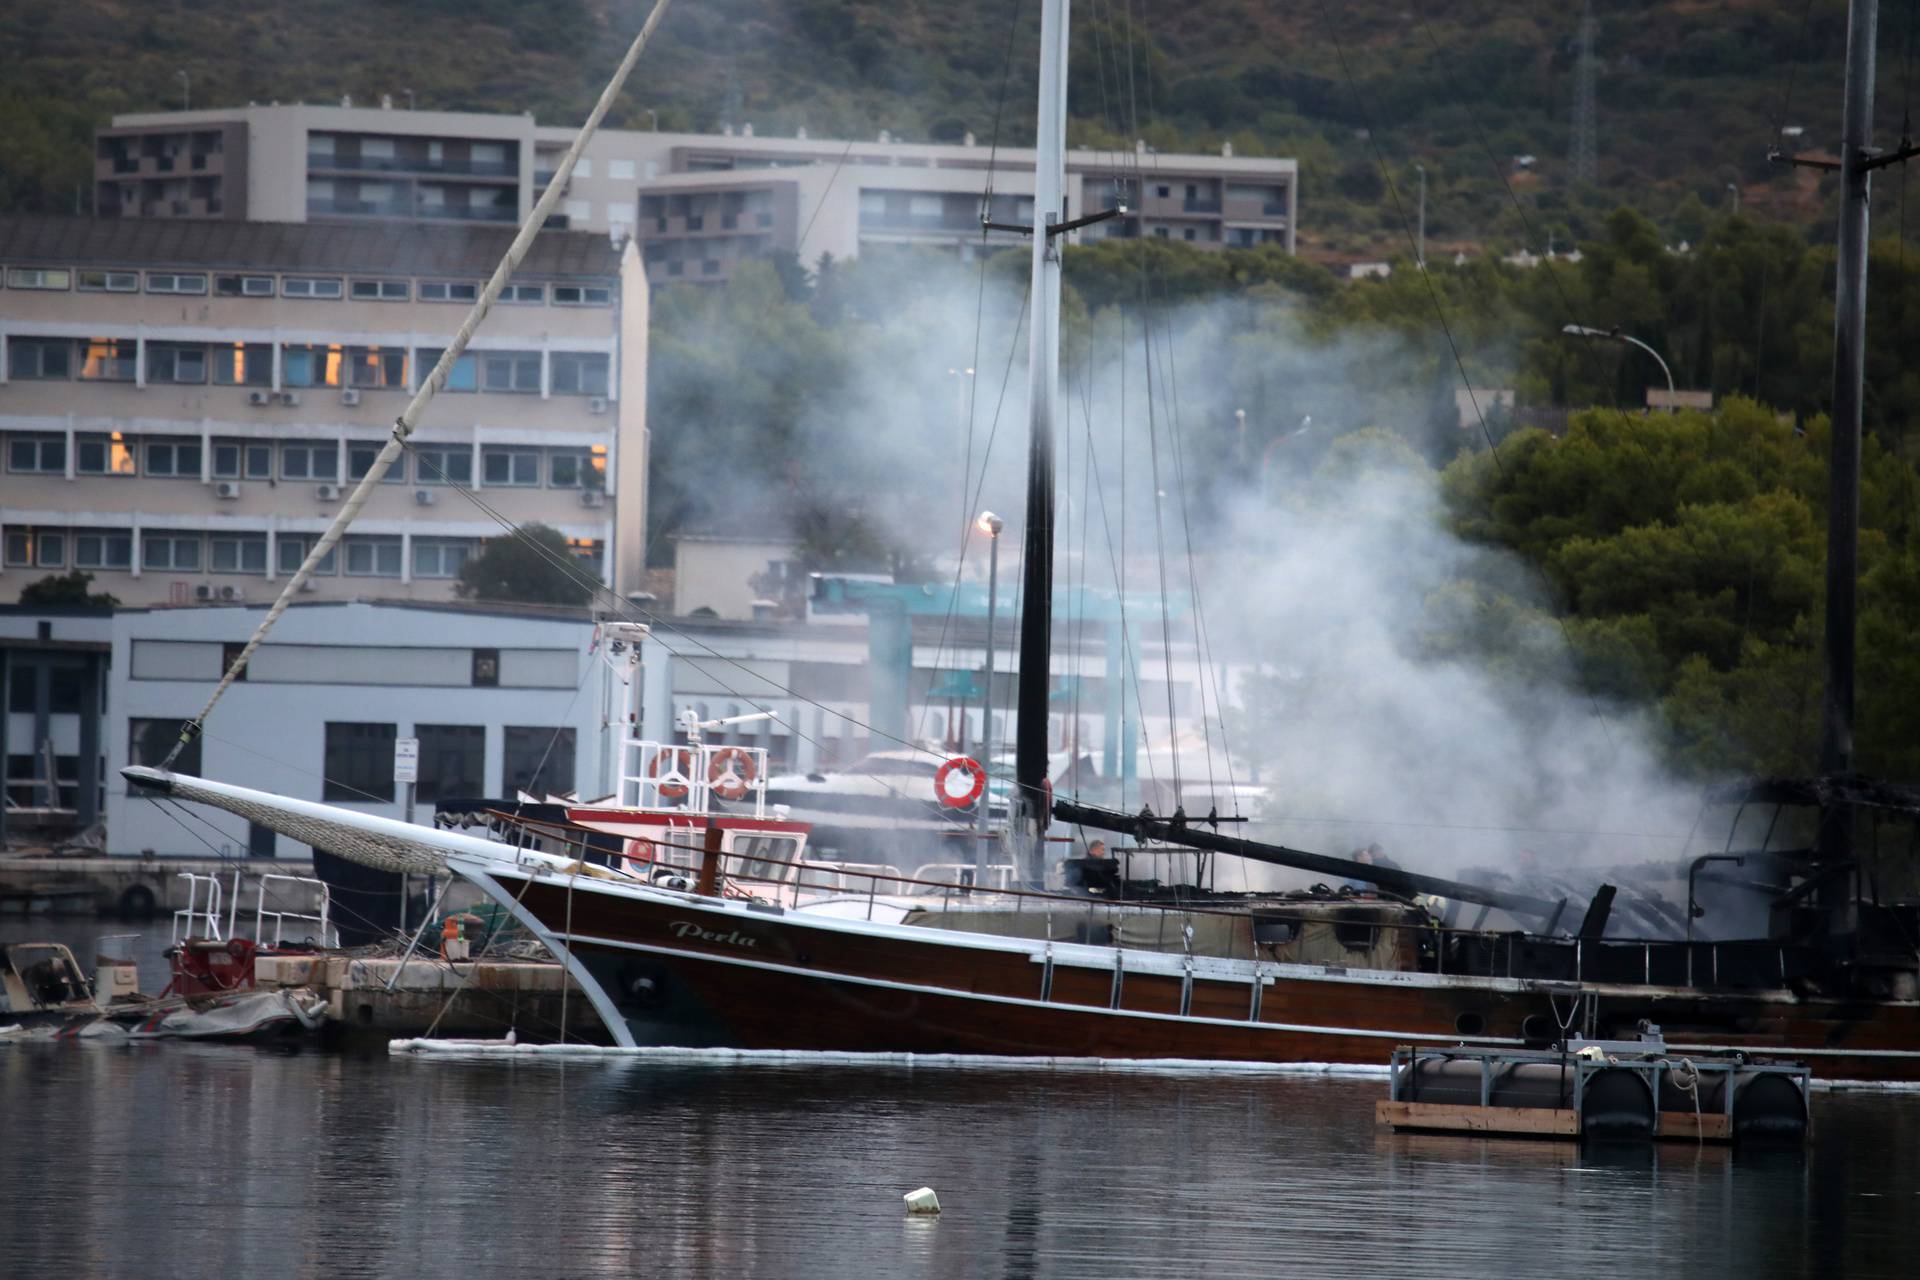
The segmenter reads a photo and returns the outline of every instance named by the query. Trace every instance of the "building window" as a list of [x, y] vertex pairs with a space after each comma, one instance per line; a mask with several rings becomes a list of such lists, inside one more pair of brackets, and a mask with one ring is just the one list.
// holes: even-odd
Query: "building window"
[[11, 526], [5, 530], [4, 564], [8, 567], [27, 567], [64, 568], [66, 556], [66, 535], [64, 531], [38, 529], [22, 526]]
[[425, 302], [455, 302], [470, 303], [476, 301], [478, 296], [478, 286], [471, 282], [426, 280], [419, 283], [418, 300]]
[[568, 538], [567, 543], [570, 553], [576, 558], [591, 568], [596, 578], [601, 576], [604, 553], [604, 542], [598, 539]]
[[275, 278], [271, 276], [245, 275], [218, 275], [213, 278], [215, 296], [269, 298], [275, 296]]
[[[276, 540], [276, 562], [278, 572], [290, 575], [298, 571], [312, 549], [319, 541], [319, 535], [294, 535], [280, 534]], [[330, 549], [314, 571], [314, 575], [335, 575], [337, 571], [338, 545]]]
[[214, 384], [228, 386], [269, 387], [272, 383], [272, 347], [266, 344], [248, 343], [235, 343], [212, 348], [209, 353]]
[[195, 572], [199, 570], [201, 563], [201, 535], [196, 533], [182, 534], [149, 532], [142, 536], [142, 567], [147, 570]]
[[[443, 388], [448, 391], [463, 392], [477, 391], [478, 386], [476, 356], [469, 351], [457, 358], [449, 372]], [[442, 349], [422, 348], [418, 352], [418, 376], [421, 380], [420, 385], [424, 386], [443, 353]]]
[[609, 224], [613, 227], [624, 229], [632, 227], [635, 221], [636, 205], [631, 202], [610, 202], [607, 207]]
[[432, 578], [447, 579], [456, 578], [471, 553], [471, 543], [465, 540], [424, 538], [415, 537], [412, 544], [413, 556], [412, 574], [416, 578]]
[[447, 484], [471, 487], [473, 477], [471, 448], [462, 446], [416, 446], [413, 451], [416, 459], [415, 477], [418, 483], [425, 485]]
[[79, 530], [74, 535], [75, 550], [74, 561], [76, 567], [85, 569], [126, 570], [132, 567], [132, 538], [130, 533], [105, 530]]
[[471, 684], [475, 687], [497, 687], [499, 683], [499, 650], [489, 648], [477, 648], [472, 651]]
[[[130, 718], [129, 723], [129, 759], [137, 765], [160, 766], [180, 740], [186, 721], [182, 719], [160, 719]], [[179, 773], [196, 776], [202, 772], [202, 738], [196, 733], [182, 748], [172, 767]]]
[[318, 299], [340, 299], [343, 295], [343, 281], [336, 277], [303, 277], [289, 276], [283, 278], [281, 285], [281, 296], [287, 298]]
[[543, 304], [545, 300], [545, 286], [538, 284], [509, 284], [504, 287], [500, 297], [502, 303], [529, 305]]
[[151, 477], [201, 478], [202, 446], [194, 441], [160, 439], [148, 441], [145, 446], [145, 474]]
[[409, 281], [403, 280], [372, 280], [354, 279], [351, 284], [351, 297], [357, 300], [407, 301], [410, 295]]
[[504, 729], [502, 797], [510, 797], [522, 792], [538, 796], [573, 792], [575, 786], [575, 730], [570, 727], [508, 727]]
[[70, 271], [62, 269], [10, 268], [7, 272], [8, 287], [20, 289], [65, 290], [71, 288], [72, 276]]
[[552, 450], [549, 459], [549, 484], [556, 488], [587, 488], [604, 489], [606, 459], [605, 446], [596, 446], [589, 450]]
[[109, 435], [82, 435], [77, 437], [75, 447], [75, 469], [77, 474], [96, 475], [136, 475], [135, 451], [121, 432], [114, 432]]
[[16, 436], [9, 437], [7, 452], [7, 469], [12, 473], [65, 474], [66, 464], [66, 443], [64, 437]]
[[535, 352], [484, 352], [479, 355], [482, 389], [489, 392], [502, 392], [524, 394], [537, 394], [540, 389], [540, 355]]
[[281, 478], [290, 480], [334, 481], [337, 477], [339, 447], [332, 441], [301, 441], [281, 443]]
[[348, 385], [359, 388], [403, 390], [407, 388], [406, 365], [406, 350], [402, 347], [356, 347], [346, 349]]
[[572, 176], [579, 178], [589, 178], [593, 176], [592, 160], [584, 155], [577, 160]]
[[209, 562], [212, 572], [264, 575], [267, 567], [267, 551], [265, 535], [233, 535], [215, 534], [209, 538]]
[[203, 384], [207, 381], [207, 350], [200, 346], [182, 346], [150, 342], [147, 346], [147, 382], [152, 383]]
[[349, 576], [384, 577], [399, 578], [402, 574], [402, 540], [397, 537], [385, 537], [350, 535], [344, 539], [346, 550], [345, 572]]
[[620, 181], [632, 180], [635, 176], [635, 166], [633, 161], [629, 159], [614, 159], [609, 161], [606, 175], [608, 179]]
[[572, 394], [604, 397], [608, 394], [610, 359], [604, 354], [557, 352], [551, 356], [551, 389], [554, 394]]
[[204, 295], [207, 291], [207, 275], [199, 273], [170, 273], [148, 272], [146, 278], [146, 292], [156, 294]]
[[540, 482], [540, 451], [536, 449], [516, 449], [487, 446], [482, 453], [484, 482], [489, 486], [522, 486], [537, 487]]
[[[558, 305], [608, 306], [611, 301], [611, 290], [604, 286], [555, 285], [552, 289], [553, 302]], [[689, 219], [690, 230], [692, 225]]]
[[485, 728], [481, 726], [416, 724], [413, 732], [419, 743], [419, 778], [416, 788], [416, 799], [422, 802], [433, 802], [450, 797], [479, 797], [484, 789]]
[[283, 386], [298, 388], [323, 387], [337, 387], [342, 385], [344, 350], [338, 345], [287, 345], [282, 348], [282, 362], [281, 381]]
[[17, 380], [66, 380], [71, 377], [72, 341], [67, 339], [35, 338], [10, 338], [8, 342], [9, 372], [11, 378]]
[[328, 721], [325, 725], [323, 800], [357, 802], [376, 801], [391, 802], [394, 798], [393, 761], [396, 726], [391, 724]]
[[[383, 447], [383, 442], [348, 442], [348, 479], [356, 481], [362, 479], [371, 469]], [[404, 459], [398, 459], [387, 470], [382, 478], [382, 483], [398, 484], [405, 482], [406, 470]]]
[[88, 339], [80, 343], [81, 356], [80, 379], [91, 381], [134, 381], [136, 374], [136, 340]]
[[216, 440], [213, 445], [212, 474], [215, 478], [266, 480], [272, 478], [272, 444], [265, 442], [247, 442], [232, 440]]
[[138, 292], [140, 283], [139, 273], [130, 271], [83, 270], [78, 273], [78, 288], [83, 291], [116, 292]]

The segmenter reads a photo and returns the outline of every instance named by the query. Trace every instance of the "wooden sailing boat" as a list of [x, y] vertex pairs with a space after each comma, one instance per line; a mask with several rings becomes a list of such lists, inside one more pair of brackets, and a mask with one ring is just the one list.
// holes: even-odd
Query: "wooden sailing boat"
[[[1768, 937], [1736, 942], [1628, 941], [1605, 937], [1613, 890], [1604, 887], [1570, 936], [1554, 929], [1565, 905], [1226, 836], [1184, 820], [1112, 812], [1052, 799], [1047, 785], [1045, 733], [1053, 552], [1053, 430], [1058, 391], [1059, 236], [1074, 226], [1061, 212], [1068, 18], [1066, 0], [1046, 0], [1043, 12], [1032, 286], [1031, 422], [1016, 774], [1004, 853], [1024, 885], [1043, 884], [1045, 827], [1054, 819], [1375, 883], [1396, 896], [1278, 895], [1244, 901], [1138, 900], [1119, 884], [1106, 896], [1075, 896], [834, 868], [832, 884], [804, 857], [805, 826], [765, 815], [763, 791], [745, 813], [710, 804], [719, 763], [711, 746], [640, 744], [635, 804], [568, 814], [573, 827], [627, 840], [620, 866], [587, 865], [575, 851], [539, 852], [159, 771], [128, 769], [129, 781], [230, 810], [297, 839], [389, 870], [450, 871], [471, 881], [541, 939], [580, 981], [616, 1043], [810, 1050], [1381, 1064], [1395, 1044], [1454, 1041], [1492, 1047], [1550, 1043], [1567, 1035], [1622, 1036], [1657, 1022], [1674, 1052], [1765, 1051], [1808, 1061], [1822, 1078], [1920, 1082], [1920, 911], [1863, 894], [1847, 838], [1850, 813], [1863, 804], [1920, 816], [1920, 794], [1850, 777], [1851, 617], [1835, 622], [1826, 779], [1754, 792], [1756, 803], [1817, 803], [1825, 816], [1819, 848], [1774, 859], [1786, 880]], [[1836, 398], [1834, 573], [1849, 576], [1858, 461], [1858, 321], [1863, 294], [1869, 88], [1847, 95], [1848, 216], [1843, 226], [1838, 383], [1856, 391]], [[1542, 932], [1444, 929], [1410, 898], [1423, 893], [1500, 908]], [[1850, 57], [1871, 59], [1874, 0], [1855, 0]], [[643, 791], [664, 757], [685, 794]]]

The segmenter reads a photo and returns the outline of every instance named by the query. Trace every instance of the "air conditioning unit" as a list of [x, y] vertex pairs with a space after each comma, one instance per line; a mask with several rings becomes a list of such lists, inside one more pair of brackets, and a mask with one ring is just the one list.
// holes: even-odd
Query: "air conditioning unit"
[[436, 504], [438, 495], [433, 489], [421, 488], [414, 492], [414, 501], [421, 506], [432, 506]]
[[608, 399], [604, 397], [590, 397], [587, 401], [587, 411], [592, 414], [601, 415], [607, 413], [609, 405]]
[[202, 583], [194, 586], [194, 595], [197, 600], [205, 601], [213, 598], [213, 589], [210, 584]]
[[340, 485], [329, 483], [322, 483], [315, 486], [315, 496], [317, 500], [325, 502], [338, 500], [341, 495]]
[[340, 391], [340, 401], [342, 405], [349, 407], [358, 406], [361, 402], [361, 390], [353, 388], [347, 388]]
[[239, 601], [241, 597], [239, 587], [229, 584], [219, 587], [219, 598], [223, 601], [232, 602]]
[[217, 498], [227, 500], [239, 499], [241, 493], [241, 485], [237, 481], [229, 480], [220, 480], [215, 482], [214, 491]]
[[605, 505], [606, 497], [604, 490], [594, 489], [585, 489], [580, 493], [581, 506], [588, 508], [600, 508]]
[[248, 404], [256, 407], [265, 407], [273, 402], [272, 393], [264, 390], [253, 390], [248, 393]]
[[278, 395], [278, 403], [284, 407], [297, 407], [300, 403], [300, 397], [298, 393], [293, 391], [280, 391]]

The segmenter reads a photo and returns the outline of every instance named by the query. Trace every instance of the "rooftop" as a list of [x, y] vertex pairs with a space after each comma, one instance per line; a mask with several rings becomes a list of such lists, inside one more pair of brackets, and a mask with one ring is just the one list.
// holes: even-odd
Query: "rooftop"
[[[477, 276], [489, 276], [504, 255], [516, 229], [459, 225], [391, 223], [352, 225], [152, 219], [108, 219], [66, 216], [0, 216], [0, 263], [75, 266], [98, 265]], [[592, 232], [543, 231], [536, 237], [516, 278], [611, 278], [618, 274], [620, 256], [606, 235]]]

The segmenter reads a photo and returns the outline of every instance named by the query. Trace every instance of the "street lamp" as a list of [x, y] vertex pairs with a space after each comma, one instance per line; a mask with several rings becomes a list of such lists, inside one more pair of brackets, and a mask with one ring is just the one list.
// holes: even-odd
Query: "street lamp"
[[977, 836], [973, 858], [975, 883], [982, 883], [990, 832], [989, 816], [991, 793], [985, 779], [990, 778], [993, 741], [991, 717], [995, 651], [998, 539], [1005, 522], [991, 511], [984, 511], [975, 522], [975, 527], [989, 538], [990, 561], [982, 729], [980, 739], [980, 762], [983, 773], [982, 788], [976, 816]]
[[963, 465], [961, 469], [962, 518], [964, 523], [969, 500], [972, 437], [970, 428], [969, 391], [975, 371], [972, 367], [960, 368], [950, 367], [946, 372], [949, 377], [955, 379], [956, 397], [956, 434], [963, 443]]
[[1424, 272], [1426, 268], [1426, 215], [1427, 177], [1424, 165], [1415, 164], [1419, 179], [1418, 228], [1416, 260], [1418, 269]]
[[1618, 329], [1601, 329], [1573, 324], [1563, 326], [1562, 332], [1566, 335], [1592, 339], [1615, 340], [1630, 344], [1643, 350], [1657, 362], [1665, 377], [1669, 391], [1669, 412], [1678, 406], [1674, 403], [1677, 398], [1674, 380], [1668, 365], [1654, 348], [1642, 341], [1625, 334]]

